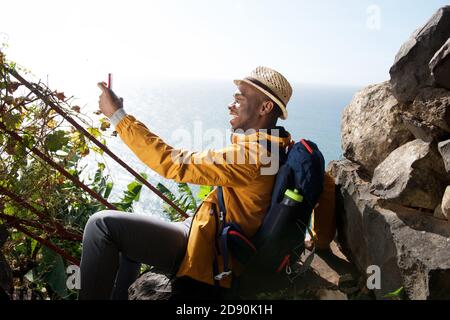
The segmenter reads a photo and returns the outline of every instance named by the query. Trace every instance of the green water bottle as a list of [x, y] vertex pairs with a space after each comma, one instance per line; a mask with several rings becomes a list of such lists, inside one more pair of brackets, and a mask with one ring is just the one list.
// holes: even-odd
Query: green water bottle
[[295, 222], [298, 212], [298, 207], [304, 199], [297, 189], [291, 190], [287, 189], [283, 199], [278, 205], [272, 207], [266, 216], [265, 221], [259, 232], [260, 237], [262, 242], [269, 241], [275, 241], [287, 235], [286, 231], [295, 226]]
[[301, 195], [297, 189], [292, 190], [288, 189], [289, 190], [286, 190], [282, 203], [283, 204], [290, 207], [299, 205], [303, 200], [303, 196]]

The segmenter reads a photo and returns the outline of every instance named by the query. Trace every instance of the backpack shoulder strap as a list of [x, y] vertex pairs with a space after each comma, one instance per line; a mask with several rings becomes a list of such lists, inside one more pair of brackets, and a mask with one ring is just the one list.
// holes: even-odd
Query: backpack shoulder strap
[[223, 188], [220, 186], [218, 186], [218, 193], [219, 209], [221, 214], [222, 212], [223, 218], [224, 219], [225, 219], [226, 211], [226, 209], [224, 201], [223, 192]]
[[[222, 273], [218, 274], [217, 266], [215, 266], [214, 275], [214, 279], [217, 286], [217, 282], [232, 274], [228, 267], [228, 231], [230, 230], [230, 226], [226, 224], [226, 209], [224, 201], [223, 193], [223, 189], [221, 186], [217, 186], [218, 190], [219, 211], [219, 217], [221, 226], [219, 232], [216, 236], [220, 238], [220, 244], [223, 261], [223, 269]], [[217, 261], [217, 256], [215, 256], [215, 261]]]
[[306, 149], [310, 154], [313, 154], [313, 150], [309, 145], [306, 140], [302, 139], [301, 139], [300, 143], [301, 141], [301, 143]]

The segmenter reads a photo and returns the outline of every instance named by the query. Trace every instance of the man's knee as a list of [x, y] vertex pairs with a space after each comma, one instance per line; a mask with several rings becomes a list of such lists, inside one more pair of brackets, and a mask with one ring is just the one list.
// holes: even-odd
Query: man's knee
[[106, 221], [114, 219], [114, 217], [118, 213], [110, 210], [102, 210], [90, 216], [86, 224], [84, 231], [84, 238], [91, 236], [103, 234], [108, 233], [106, 229], [107, 229], [107, 226]]

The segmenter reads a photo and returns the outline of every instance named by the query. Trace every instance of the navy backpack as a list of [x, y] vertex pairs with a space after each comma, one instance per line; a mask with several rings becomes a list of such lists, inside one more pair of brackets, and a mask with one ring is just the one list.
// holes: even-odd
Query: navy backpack
[[[223, 272], [218, 275], [217, 256], [214, 262], [214, 278], [216, 282], [233, 274], [228, 265], [228, 251], [243, 265], [256, 267], [261, 271], [281, 274], [283, 270], [289, 275], [296, 270], [297, 263], [304, 250], [305, 235], [308, 230], [312, 212], [323, 190], [325, 167], [324, 157], [315, 143], [303, 139], [290, 147], [285, 155], [281, 156], [280, 167], [273, 188], [271, 205], [257, 233], [251, 238], [247, 237], [237, 223], [223, 223], [217, 235], [216, 244], [220, 243], [220, 253], [223, 259]], [[295, 208], [294, 220], [284, 225], [282, 231], [284, 235], [282, 240], [275, 241], [268, 236], [272, 227], [276, 225], [282, 211], [281, 202], [287, 189], [298, 190], [303, 197], [303, 201]], [[222, 187], [218, 187], [219, 210], [221, 221], [225, 221], [226, 209], [224, 204]]]

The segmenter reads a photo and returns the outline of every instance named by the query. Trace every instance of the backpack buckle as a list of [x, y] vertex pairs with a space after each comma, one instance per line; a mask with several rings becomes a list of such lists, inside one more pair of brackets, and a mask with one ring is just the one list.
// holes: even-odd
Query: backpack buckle
[[292, 270], [290, 265], [289, 262], [286, 266], [286, 267], [285, 271], [288, 276], [290, 276], [292, 274]]
[[230, 271], [224, 272], [221, 273], [215, 276], [214, 275], [214, 280], [220, 281], [224, 279], [225, 278], [226, 278], [232, 274], [232, 273], [231, 269]]

